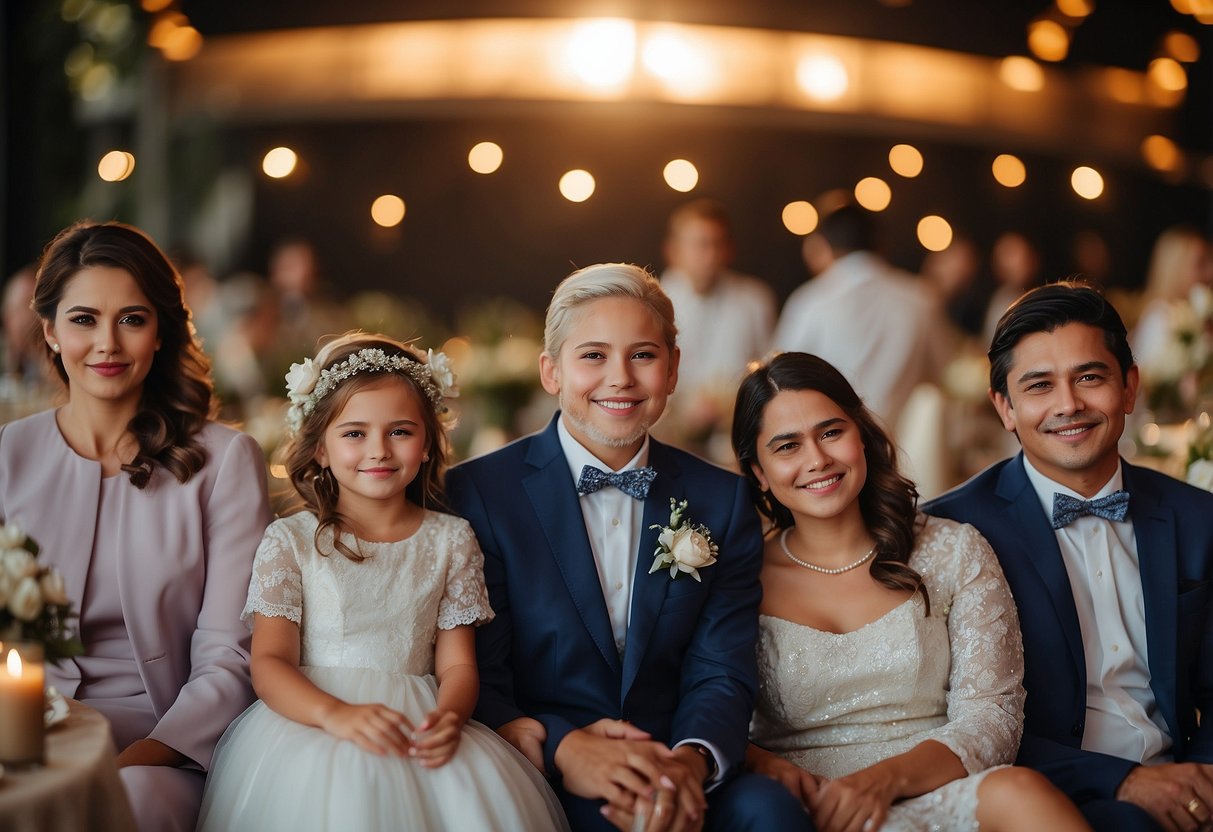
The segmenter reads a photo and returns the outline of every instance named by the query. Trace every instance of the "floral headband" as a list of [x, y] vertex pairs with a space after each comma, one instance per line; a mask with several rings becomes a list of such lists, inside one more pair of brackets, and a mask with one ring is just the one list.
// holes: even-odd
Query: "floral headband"
[[305, 358], [302, 364], [294, 363], [285, 377], [288, 397], [292, 404], [287, 413], [287, 424], [292, 432], [297, 432], [317, 404], [346, 380], [359, 373], [388, 372], [402, 372], [414, 380], [426, 394], [439, 416], [450, 412], [445, 399], [458, 397], [459, 391], [447, 354], [430, 350], [424, 355], [414, 348], [406, 347], [407, 355], [388, 355], [380, 348], [365, 348], [351, 355], [342, 361], [323, 369], [311, 358]]

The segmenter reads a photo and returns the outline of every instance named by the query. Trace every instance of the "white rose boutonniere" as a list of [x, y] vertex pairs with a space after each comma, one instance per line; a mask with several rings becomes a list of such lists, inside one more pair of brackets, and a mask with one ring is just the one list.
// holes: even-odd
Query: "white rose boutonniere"
[[699, 569], [715, 564], [718, 551], [717, 544], [713, 542], [706, 526], [690, 524], [684, 514], [688, 504], [684, 499], [680, 504], [671, 498], [671, 514], [668, 526], [653, 525], [649, 528], [659, 529], [658, 544], [649, 574], [668, 567], [671, 579], [675, 579], [682, 573], [690, 574], [696, 581], [701, 581]]
[[319, 378], [320, 372], [319, 366], [310, 357], [304, 359], [303, 363], [293, 363], [285, 377], [288, 398], [293, 402], [298, 403], [307, 397], [313, 390]]

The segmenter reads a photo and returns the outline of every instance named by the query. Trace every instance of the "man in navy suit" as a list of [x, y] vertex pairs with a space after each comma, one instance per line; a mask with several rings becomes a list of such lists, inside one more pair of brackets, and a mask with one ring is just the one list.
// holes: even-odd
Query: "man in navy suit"
[[[809, 829], [811, 822], [798, 801], [775, 780], [741, 773], [757, 678], [755, 651], [762, 543], [758, 519], [741, 478], [648, 437], [678, 379], [673, 308], [654, 277], [634, 265], [606, 264], [576, 271], [558, 286], [548, 310], [540, 369], [544, 389], [559, 398], [561, 410], [545, 430], [450, 471], [447, 484], [452, 507], [471, 522], [485, 555], [485, 576], [496, 618], [476, 632], [482, 691], [475, 716], [500, 733], [550, 776], [574, 829], [762, 829]], [[671, 502], [686, 502], [685, 527], [703, 525], [707, 536], [684, 533], [673, 541], [676, 561], [652, 572], [661, 527], [671, 524]]]
[[1094, 288], [1074, 281], [1037, 288], [1021, 297], [1001, 318], [990, 348], [990, 396], [1006, 430], [1017, 433], [1023, 451], [925, 506], [926, 512], [973, 524], [996, 550], [1017, 603], [1024, 638], [1026, 702], [1024, 735], [1018, 762], [1040, 770], [1073, 799], [1096, 829], [1208, 830], [1213, 812], [1213, 617], [1210, 582], [1213, 571], [1213, 494], [1121, 460], [1117, 451], [1127, 415], [1133, 411], [1139, 380], [1121, 318]]

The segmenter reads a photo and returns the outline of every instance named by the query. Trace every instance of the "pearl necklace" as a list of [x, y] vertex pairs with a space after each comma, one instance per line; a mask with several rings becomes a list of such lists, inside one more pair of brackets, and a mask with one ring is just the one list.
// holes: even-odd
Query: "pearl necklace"
[[875, 545], [859, 559], [847, 565], [836, 568], [826, 568], [802, 560], [793, 555], [787, 545], [786, 540], [791, 527], [783, 530], [779, 539], [781, 547], [785, 555], [793, 562], [803, 567], [823, 574], [834, 575], [849, 571], [858, 567], [873, 557], [877, 549]]

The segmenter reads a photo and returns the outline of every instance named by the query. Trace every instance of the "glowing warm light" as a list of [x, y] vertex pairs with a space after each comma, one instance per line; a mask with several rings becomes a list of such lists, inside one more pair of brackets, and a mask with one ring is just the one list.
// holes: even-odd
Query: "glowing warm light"
[[685, 193], [691, 191], [698, 184], [699, 174], [693, 163], [684, 159], [676, 159], [669, 162], [663, 170], [663, 176], [668, 186], [674, 190]]
[[566, 54], [573, 73], [581, 80], [594, 88], [611, 88], [621, 86], [629, 80], [633, 71], [636, 48], [636, 35], [635, 26], [631, 21], [616, 19], [602, 19], [581, 23], [574, 30], [570, 38]]
[[1183, 91], [1187, 86], [1187, 76], [1181, 64], [1172, 58], [1163, 57], [1152, 60], [1148, 67], [1147, 74], [1151, 82], [1161, 89], [1171, 92]]
[[1059, 23], [1052, 20], [1045, 19], [1035, 21], [1030, 24], [1028, 30], [1028, 46], [1032, 53], [1042, 60], [1054, 62], [1063, 60], [1067, 55], [1069, 47], [1069, 35], [1066, 29]]
[[583, 202], [591, 197], [595, 189], [595, 180], [589, 172], [581, 169], [574, 169], [565, 173], [559, 180], [559, 190], [563, 197], [572, 202]]
[[1109, 95], [1118, 102], [1128, 104], [1141, 104], [1144, 99], [1144, 94], [1142, 76], [1129, 70], [1118, 68], [1108, 68], [1103, 71], [1102, 75], [1105, 87]]
[[874, 212], [882, 211], [887, 208], [891, 200], [891, 189], [887, 183], [876, 177], [867, 177], [858, 182], [854, 190], [855, 199], [862, 207]]
[[828, 55], [809, 55], [799, 61], [796, 71], [796, 79], [802, 90], [811, 97], [823, 101], [836, 100], [845, 94], [850, 83], [845, 66], [836, 58]]
[[1093, 168], [1086, 166], [1080, 166], [1075, 169], [1071, 176], [1071, 184], [1076, 194], [1085, 199], [1093, 200], [1101, 196], [1104, 190], [1104, 181], [1102, 175]]
[[297, 154], [291, 149], [287, 147], [276, 147], [266, 153], [263, 158], [262, 165], [263, 173], [272, 178], [283, 178], [291, 174], [295, 169], [298, 159]]
[[917, 237], [921, 245], [929, 251], [936, 252], [943, 251], [949, 247], [953, 238], [953, 232], [949, 223], [942, 217], [935, 215], [929, 215], [922, 218], [917, 225]]
[[674, 93], [693, 96], [707, 91], [715, 85], [715, 74], [707, 56], [684, 37], [676, 32], [660, 31], [646, 38], [641, 54], [641, 61], [647, 71], [660, 80]]
[[1180, 167], [1182, 160], [1182, 154], [1175, 142], [1165, 136], [1157, 135], [1151, 135], [1144, 139], [1141, 146], [1142, 156], [1151, 167], [1161, 171], [1174, 171]]
[[1164, 49], [1171, 58], [1184, 63], [1193, 63], [1200, 59], [1200, 48], [1195, 38], [1188, 34], [1180, 31], [1172, 31], [1165, 36], [1163, 43]]
[[1159, 425], [1155, 423], [1145, 423], [1141, 429], [1141, 438], [1144, 445], [1151, 447], [1158, 445], [1161, 439], [1161, 429]]
[[470, 149], [468, 156], [468, 164], [473, 171], [482, 174], [491, 174], [499, 169], [503, 161], [503, 149], [494, 142], [485, 141], [477, 144]]
[[1009, 56], [1000, 63], [999, 77], [1005, 84], [1013, 89], [1026, 92], [1033, 92], [1040, 91], [1044, 86], [1044, 71], [1038, 63], [1029, 58], [1021, 56]]
[[167, 60], [180, 62], [190, 60], [199, 52], [203, 44], [202, 34], [192, 26], [183, 26], [175, 29], [167, 36], [161, 50], [163, 55]]
[[400, 224], [406, 214], [406, 207], [404, 202], [399, 196], [392, 194], [384, 194], [375, 199], [371, 207], [371, 216], [375, 223], [383, 227], [393, 227]]
[[1022, 185], [1026, 179], [1026, 168], [1024, 164], [1018, 157], [1008, 154], [1001, 154], [995, 158], [992, 164], [992, 172], [996, 181], [1005, 187], [1012, 188]]
[[111, 150], [102, 157], [98, 165], [98, 174], [101, 179], [108, 182], [115, 182], [125, 180], [132, 174], [135, 167], [135, 157], [129, 152], [118, 150]]
[[1059, 11], [1068, 17], [1077, 19], [1084, 18], [1091, 14], [1094, 9], [1094, 4], [1093, 0], [1056, 0], [1056, 5]]
[[147, 40], [149, 45], [159, 49], [163, 49], [168, 40], [177, 29], [188, 25], [188, 18], [178, 12], [169, 12], [157, 17], [149, 30]]
[[141, 0], [141, 7], [145, 12], [154, 13], [162, 11], [170, 6], [173, 0]]
[[923, 158], [920, 152], [911, 145], [901, 144], [893, 146], [889, 153], [889, 163], [892, 170], [899, 175], [908, 178], [913, 178], [919, 175], [923, 168]]
[[818, 223], [818, 213], [811, 203], [804, 201], [794, 201], [784, 206], [782, 213], [782, 221], [786, 229], [796, 235], [804, 236], [814, 231]]
[[1193, 12], [1192, 5], [1190, 0], [1171, 0], [1172, 7], [1178, 12], [1182, 14], [1192, 14]]
[[279, 463], [274, 463], [269, 466], [269, 472], [271, 476], [277, 479], [289, 479], [289, 474], [286, 465]]
[[21, 678], [23, 670], [20, 656], [15, 648], [10, 648], [7, 657], [7, 671], [10, 677], [17, 679]]

